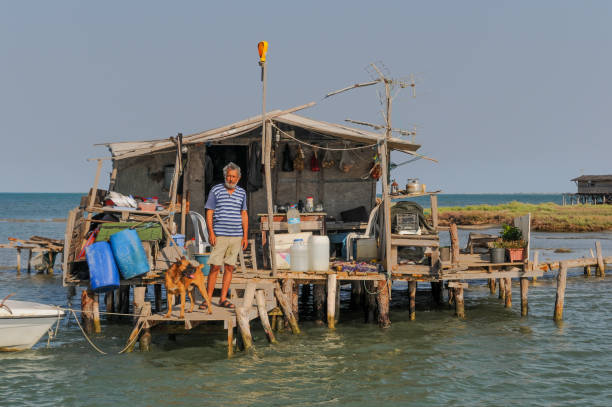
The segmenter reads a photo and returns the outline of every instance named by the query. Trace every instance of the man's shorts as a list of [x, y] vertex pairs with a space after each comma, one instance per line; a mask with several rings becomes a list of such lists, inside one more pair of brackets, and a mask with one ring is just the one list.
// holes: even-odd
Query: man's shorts
[[216, 243], [211, 252], [208, 262], [209, 265], [217, 265], [221, 266], [224, 264], [234, 266], [241, 247], [242, 236], [216, 236]]

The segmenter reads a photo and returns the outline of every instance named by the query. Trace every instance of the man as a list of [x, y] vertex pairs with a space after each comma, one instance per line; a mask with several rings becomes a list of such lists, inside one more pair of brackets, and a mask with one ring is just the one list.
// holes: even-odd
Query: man
[[[237, 257], [241, 248], [246, 249], [248, 242], [248, 217], [245, 190], [237, 186], [241, 176], [240, 167], [231, 162], [223, 168], [225, 183], [216, 185], [211, 188], [208, 199], [205, 206], [206, 210], [206, 220], [209, 237], [209, 242], [213, 247], [208, 263], [210, 267], [207, 290], [211, 299], [217, 278], [222, 266], [224, 266], [223, 279], [219, 305], [225, 308], [236, 308], [227, 298], [227, 295]], [[206, 308], [205, 302], [200, 306], [201, 310]]]

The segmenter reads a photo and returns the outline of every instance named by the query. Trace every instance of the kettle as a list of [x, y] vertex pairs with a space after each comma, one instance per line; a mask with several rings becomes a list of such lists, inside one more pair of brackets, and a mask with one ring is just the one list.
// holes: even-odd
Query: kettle
[[415, 193], [420, 192], [421, 186], [420, 188], [419, 179], [417, 178], [412, 178], [407, 180], [406, 191], [409, 193]]

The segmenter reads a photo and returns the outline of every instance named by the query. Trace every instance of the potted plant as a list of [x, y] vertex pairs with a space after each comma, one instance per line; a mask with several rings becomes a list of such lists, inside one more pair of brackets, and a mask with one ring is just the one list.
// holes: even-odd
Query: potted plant
[[502, 230], [500, 233], [501, 245], [505, 248], [507, 256], [510, 262], [519, 261], [523, 261], [525, 257], [525, 253], [526, 243], [523, 239], [522, 231], [517, 227], [509, 225], [503, 225]]
[[505, 263], [505, 258], [506, 250], [503, 242], [500, 238], [496, 241], [490, 243], [490, 253], [491, 263]]

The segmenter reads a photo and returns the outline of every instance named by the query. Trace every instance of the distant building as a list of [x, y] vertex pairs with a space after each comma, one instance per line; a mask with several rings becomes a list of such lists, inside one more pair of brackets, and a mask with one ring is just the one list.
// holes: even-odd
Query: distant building
[[582, 175], [582, 176], [572, 179], [577, 185], [577, 192], [574, 194], [570, 194], [567, 196], [570, 200], [569, 204], [578, 203], [603, 204], [612, 203], [612, 175]]

